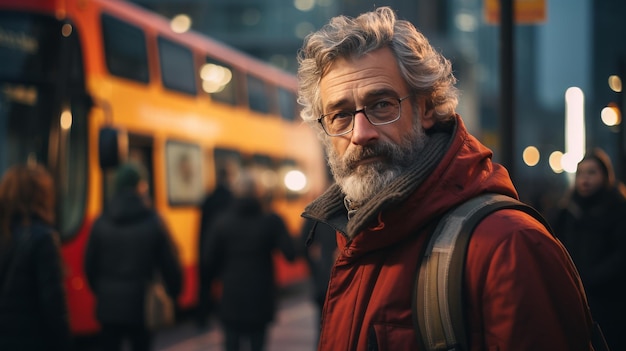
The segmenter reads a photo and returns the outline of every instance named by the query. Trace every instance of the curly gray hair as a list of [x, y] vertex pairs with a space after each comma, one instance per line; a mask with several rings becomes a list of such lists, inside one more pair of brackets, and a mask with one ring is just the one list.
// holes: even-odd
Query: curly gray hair
[[303, 107], [301, 116], [305, 122], [315, 122], [322, 113], [322, 104], [319, 87], [320, 80], [334, 61], [341, 57], [358, 57], [380, 48], [389, 47], [396, 58], [402, 75], [414, 97], [423, 96], [427, 98], [427, 108], [434, 108], [438, 119], [445, 120], [453, 117], [458, 101], [458, 92], [455, 87], [456, 79], [452, 72], [451, 63], [431, 46], [427, 38], [408, 21], [398, 20], [394, 11], [388, 7], [380, 7], [374, 11], [365, 13], [355, 18], [340, 16], [334, 17], [322, 29], [307, 36], [301, 49], [298, 54], [298, 76], [299, 88], [298, 101]]

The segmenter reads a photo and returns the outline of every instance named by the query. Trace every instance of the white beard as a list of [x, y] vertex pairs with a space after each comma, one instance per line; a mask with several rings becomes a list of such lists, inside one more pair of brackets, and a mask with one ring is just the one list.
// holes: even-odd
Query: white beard
[[[375, 196], [409, 168], [422, 150], [428, 138], [419, 122], [415, 122], [411, 132], [405, 136], [400, 144], [379, 141], [375, 144], [366, 146], [357, 146], [348, 151], [341, 158], [327, 141], [326, 146], [329, 158], [329, 165], [336, 181], [348, 199], [354, 202], [362, 204]], [[380, 156], [382, 160], [362, 165], [356, 163], [367, 156]]]

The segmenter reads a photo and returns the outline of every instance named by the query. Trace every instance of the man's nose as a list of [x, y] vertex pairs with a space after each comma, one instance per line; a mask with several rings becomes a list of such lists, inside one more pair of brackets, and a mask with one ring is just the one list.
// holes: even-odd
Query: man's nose
[[351, 140], [353, 144], [362, 145], [366, 145], [379, 138], [379, 132], [376, 126], [372, 125], [367, 118], [363, 111], [360, 111], [355, 114], [353, 123], [354, 123]]

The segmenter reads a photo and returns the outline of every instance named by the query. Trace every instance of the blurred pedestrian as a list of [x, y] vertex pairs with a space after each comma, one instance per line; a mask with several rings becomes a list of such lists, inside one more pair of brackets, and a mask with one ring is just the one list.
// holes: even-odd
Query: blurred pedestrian
[[0, 351], [38, 351], [42, 350], [63, 351], [71, 349], [72, 345], [63, 279], [59, 237], [53, 226], [55, 218], [55, 199], [53, 178], [45, 168], [39, 165], [30, 166], [16, 165], [7, 170], [0, 184]]
[[319, 223], [313, 220], [305, 219], [301, 232], [301, 236], [305, 249], [304, 254], [310, 271], [313, 288], [313, 299], [316, 305], [318, 312], [318, 316], [321, 317], [322, 308], [324, 303], [330, 277], [331, 270], [337, 255], [336, 234], [335, 230], [331, 227], [323, 223]]
[[207, 275], [207, 283], [219, 279], [222, 285], [222, 292], [218, 304], [217, 313], [224, 330], [226, 351], [241, 351], [248, 345], [251, 351], [264, 350], [269, 325], [273, 320], [275, 314], [277, 289], [274, 274], [274, 254], [278, 249], [288, 261], [294, 261], [296, 253], [295, 246], [281, 217], [267, 209], [261, 199], [261, 193], [256, 181], [250, 173], [244, 172], [238, 175], [233, 189], [234, 197], [230, 205], [215, 221], [210, 229], [204, 249], [203, 258], [204, 271]]
[[[308, 35], [298, 56], [299, 100], [302, 105], [302, 118], [318, 130], [325, 146], [335, 183], [305, 209], [304, 217], [332, 226], [337, 232], [338, 256], [332, 269], [324, 307], [318, 350], [417, 350], [426, 343], [415, 329], [413, 317], [415, 282], [421, 257], [429, 237], [442, 215], [460, 204], [486, 193], [493, 193], [519, 198], [506, 168], [492, 161], [492, 152], [467, 131], [456, 109], [458, 98], [451, 62], [440, 54], [410, 22], [400, 19], [390, 7], [381, 7], [356, 17], [336, 16], [319, 30]], [[593, 325], [577, 273], [565, 250], [541, 223], [521, 210], [505, 209], [488, 214], [475, 228], [470, 238], [464, 268], [463, 299], [469, 350], [589, 350]]]
[[604, 332], [607, 342], [612, 350], [621, 350], [625, 348], [621, 345], [622, 335], [626, 330], [626, 299], [624, 295], [626, 291], [626, 198], [624, 194], [624, 185], [616, 181], [610, 157], [601, 149], [597, 148], [587, 153], [578, 164], [573, 188], [566, 194], [555, 216], [551, 222], [557, 236], [568, 250], [579, 271], [587, 296], [592, 313]]
[[201, 216], [199, 230], [198, 251], [198, 306], [196, 316], [196, 324], [198, 328], [205, 328], [211, 307], [211, 287], [207, 282], [207, 274], [203, 270], [203, 265], [201, 264], [205, 259], [203, 250], [210, 226], [222, 211], [228, 207], [233, 196], [230, 187], [230, 174], [224, 166], [217, 168], [216, 179], [216, 185], [212, 192], [206, 196], [201, 205]]
[[167, 292], [174, 301], [181, 291], [182, 273], [176, 250], [165, 224], [156, 211], [148, 205], [148, 185], [145, 172], [140, 166], [128, 163], [121, 166], [116, 170], [114, 181], [115, 193], [102, 214], [94, 223], [88, 243], [85, 259], [85, 268], [89, 284], [96, 297], [96, 316], [101, 325], [102, 347], [104, 351], [121, 350], [123, 340], [129, 339], [134, 351], [146, 351], [151, 349], [152, 341], [152, 331], [148, 330], [145, 321], [145, 296], [148, 285], [154, 280], [156, 274], [162, 279]]

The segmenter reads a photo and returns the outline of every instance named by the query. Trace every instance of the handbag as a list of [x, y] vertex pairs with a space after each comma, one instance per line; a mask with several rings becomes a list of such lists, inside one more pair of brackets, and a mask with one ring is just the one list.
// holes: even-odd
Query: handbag
[[146, 292], [145, 303], [145, 319], [146, 327], [150, 330], [156, 330], [171, 326], [175, 324], [175, 312], [174, 303], [171, 297], [167, 293], [163, 285], [162, 281], [159, 279], [148, 284]]

